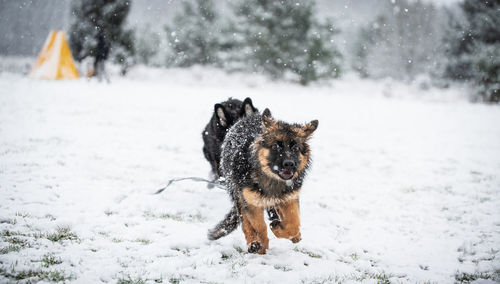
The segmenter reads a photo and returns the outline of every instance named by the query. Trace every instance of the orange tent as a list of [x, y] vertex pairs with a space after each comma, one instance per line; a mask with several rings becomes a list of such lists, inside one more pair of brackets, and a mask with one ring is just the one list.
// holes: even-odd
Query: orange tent
[[75, 79], [80, 77], [74, 63], [69, 46], [66, 40], [64, 32], [62, 31], [53, 30], [49, 35], [44, 45], [30, 74], [30, 78], [55, 80], [56, 79]]

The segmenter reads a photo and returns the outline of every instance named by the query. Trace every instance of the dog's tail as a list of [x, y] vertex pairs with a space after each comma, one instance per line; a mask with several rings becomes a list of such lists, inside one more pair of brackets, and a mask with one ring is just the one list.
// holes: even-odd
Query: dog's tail
[[236, 203], [231, 209], [229, 213], [227, 213], [224, 219], [217, 224], [214, 228], [209, 231], [207, 235], [209, 240], [216, 240], [229, 234], [237, 228], [241, 221], [241, 217]]

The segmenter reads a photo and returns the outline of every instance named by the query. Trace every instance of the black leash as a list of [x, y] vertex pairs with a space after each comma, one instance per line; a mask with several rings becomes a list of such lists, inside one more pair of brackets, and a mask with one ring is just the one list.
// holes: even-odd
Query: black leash
[[166, 186], [157, 190], [154, 194], [160, 194], [172, 184], [175, 182], [186, 180], [190, 180], [198, 182], [205, 182], [216, 187], [220, 188], [225, 190], [226, 188], [224, 185], [224, 183], [218, 180], [213, 181], [198, 177], [184, 177], [180, 178], [176, 178], [169, 180]]
[[[198, 182], [205, 182], [213, 186], [217, 187], [221, 189], [226, 190], [226, 188], [223, 182], [218, 180], [213, 181], [198, 177], [183, 177], [181, 178], [176, 178], [169, 180], [166, 186], [157, 190], [154, 194], [160, 194], [172, 184], [179, 181], [190, 180]], [[275, 208], [271, 207], [266, 209], [268, 216], [268, 220], [271, 221], [271, 226], [277, 226], [280, 222], [280, 218], [275, 209]]]

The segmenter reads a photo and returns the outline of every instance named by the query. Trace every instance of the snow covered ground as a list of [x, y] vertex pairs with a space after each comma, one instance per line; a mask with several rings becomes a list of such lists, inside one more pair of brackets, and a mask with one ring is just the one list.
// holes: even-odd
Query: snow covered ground
[[[85, 80], [61, 82], [31, 80], [16, 74], [0, 73], [0, 282], [39, 280], [51, 281], [68, 280], [78, 283], [141, 283], [145, 282], [230, 283], [323, 283], [356, 281], [377, 282], [450, 282], [476, 280], [492, 282], [500, 280], [500, 107], [468, 103], [457, 90], [427, 90], [390, 82], [363, 81], [349, 77], [325, 86], [304, 87], [283, 83], [271, 83], [257, 76], [227, 75], [215, 70], [149, 70], [138, 68], [127, 78], [114, 78], [111, 84]], [[208, 177], [209, 167], [202, 154], [201, 131], [211, 115], [213, 104], [230, 96], [242, 99], [250, 95], [258, 109], [269, 107], [276, 118], [292, 122], [304, 122], [319, 118], [319, 127], [311, 141], [314, 163], [301, 193], [302, 241], [298, 244], [276, 239], [270, 231], [270, 247], [266, 255], [248, 254], [241, 229], [218, 241], [208, 242], [205, 232], [222, 218], [230, 206], [228, 195], [220, 189], [207, 189], [205, 184], [187, 181], [176, 183], [159, 195], [151, 194], [173, 177], [194, 176]]]

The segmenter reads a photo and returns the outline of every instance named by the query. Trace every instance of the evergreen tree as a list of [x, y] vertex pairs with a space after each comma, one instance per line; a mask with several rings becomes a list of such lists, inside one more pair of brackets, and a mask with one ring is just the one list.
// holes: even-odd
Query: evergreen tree
[[241, 54], [240, 59], [253, 71], [269, 74], [275, 78], [281, 78], [293, 73], [302, 84], [325, 77], [337, 77], [340, 73], [340, 54], [337, 50], [334, 43], [334, 36], [337, 32], [331, 22], [321, 23], [315, 20], [317, 16], [314, 9], [314, 2], [306, 0], [292, 1], [240, 0], [234, 7], [236, 15], [235, 32], [235, 51]]
[[477, 86], [480, 94], [484, 100], [494, 102], [500, 102], [500, 28], [500, 0], [477, 1], [473, 0], [464, 0], [460, 5], [461, 11], [465, 17], [465, 21], [461, 21], [461, 15], [453, 14], [449, 26], [449, 30], [444, 40], [446, 48], [446, 56], [447, 60], [444, 72], [445, 77], [455, 80], [470, 82]]
[[93, 58], [94, 70], [94, 75], [100, 76], [103, 71], [104, 63], [111, 55], [116, 62], [122, 64], [122, 73], [125, 73], [134, 52], [133, 41], [133, 32], [124, 28], [125, 19], [129, 12], [130, 8], [130, 0], [74, 0], [71, 7], [73, 18], [69, 33], [70, 34], [69, 41], [73, 55], [78, 62], [88, 57]]
[[356, 44], [353, 48], [355, 53], [351, 66], [363, 76], [376, 78], [389, 77], [400, 80], [410, 81], [420, 74], [433, 72], [436, 68], [436, 64], [441, 54], [439, 45], [435, 43], [440, 41], [442, 30], [438, 27], [442, 26], [442, 12], [433, 5], [420, 0], [414, 1], [401, 0], [393, 1], [385, 0], [383, 12], [370, 24], [360, 28]]
[[152, 31], [150, 26], [146, 25], [145, 27], [141, 28], [137, 35], [135, 44], [136, 50], [136, 56], [138, 62], [146, 65], [155, 64], [154, 59], [159, 53], [161, 44], [161, 40], [160, 35], [156, 32]]
[[167, 60], [167, 65], [172, 66], [188, 67], [197, 64], [205, 65], [217, 63], [217, 53], [219, 46], [217, 35], [220, 31], [217, 20], [217, 15], [215, 12], [213, 0], [195, 0], [195, 3], [189, 2], [183, 2], [183, 8], [182, 12], [176, 15], [173, 22], [173, 25], [165, 27], [172, 53]]
[[134, 30], [130, 29], [122, 32], [122, 33], [117, 39], [114, 45], [111, 46], [111, 53], [113, 62], [119, 64], [121, 67], [120, 71], [121, 75], [125, 75], [128, 71], [129, 67], [135, 63], [134, 56], [136, 51], [134, 42], [135, 38]]
[[359, 73], [362, 78], [366, 78], [370, 76], [368, 69], [368, 55], [370, 48], [374, 43], [374, 39], [372, 34], [372, 30], [368, 27], [361, 27], [358, 32], [356, 41], [353, 48], [353, 58], [351, 64], [351, 68], [355, 71]]

